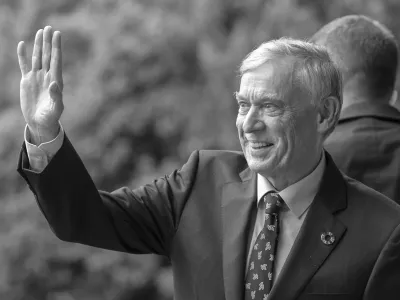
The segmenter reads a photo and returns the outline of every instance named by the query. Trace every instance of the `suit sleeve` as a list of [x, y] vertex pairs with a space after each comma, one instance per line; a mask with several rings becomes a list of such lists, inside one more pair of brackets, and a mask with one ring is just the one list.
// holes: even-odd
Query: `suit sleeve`
[[400, 298], [400, 225], [398, 225], [389, 238], [381, 252], [376, 262], [368, 282], [364, 295], [363, 300], [378, 300], [382, 299], [389, 300], [396, 300]]
[[18, 171], [25, 180], [34, 194], [40, 208], [55, 235], [63, 241], [74, 242], [107, 249], [132, 253], [154, 253], [168, 256], [172, 240], [178, 226], [180, 217], [192, 188], [197, 170], [199, 155], [197, 151], [192, 153], [187, 163], [180, 169], [167, 176], [158, 179], [149, 184], [133, 190], [124, 187], [110, 193], [97, 190], [91, 178], [66, 135], [63, 144], [51, 161], [41, 173], [37, 173], [30, 170], [25, 144], [22, 148], [18, 166]]

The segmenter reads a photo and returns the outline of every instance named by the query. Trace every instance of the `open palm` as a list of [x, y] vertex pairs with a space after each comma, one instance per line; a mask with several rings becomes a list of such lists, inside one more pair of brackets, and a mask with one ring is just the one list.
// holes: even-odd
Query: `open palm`
[[32, 138], [36, 144], [55, 138], [59, 129], [59, 120], [63, 111], [62, 92], [63, 87], [62, 70], [61, 45], [61, 35], [59, 31], [54, 32], [50, 26], [46, 26], [44, 30], [40, 29], [37, 33], [35, 39], [32, 57], [32, 68], [29, 70], [24, 41], [19, 43], [17, 51], [22, 76], [20, 84], [20, 102], [23, 115], [28, 125]]

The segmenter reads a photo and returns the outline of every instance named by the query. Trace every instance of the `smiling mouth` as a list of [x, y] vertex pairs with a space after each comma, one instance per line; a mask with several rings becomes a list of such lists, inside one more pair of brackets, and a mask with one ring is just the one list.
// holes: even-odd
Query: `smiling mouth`
[[274, 145], [272, 143], [262, 142], [251, 142], [249, 141], [248, 143], [251, 148], [256, 150], [261, 149], [268, 148]]

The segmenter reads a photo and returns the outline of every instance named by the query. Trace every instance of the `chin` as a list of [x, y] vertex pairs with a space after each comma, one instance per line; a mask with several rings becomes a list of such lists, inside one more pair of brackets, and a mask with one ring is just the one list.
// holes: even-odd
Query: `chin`
[[248, 165], [251, 170], [257, 173], [268, 174], [270, 174], [274, 168], [273, 165], [268, 159], [264, 159], [249, 157], [247, 160]]

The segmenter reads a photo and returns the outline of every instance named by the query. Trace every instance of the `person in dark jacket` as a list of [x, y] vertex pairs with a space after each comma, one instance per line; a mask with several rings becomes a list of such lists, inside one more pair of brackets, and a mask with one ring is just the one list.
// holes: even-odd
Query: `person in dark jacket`
[[323, 27], [311, 37], [310, 41], [327, 47], [333, 60], [339, 65], [343, 76], [343, 103], [340, 118], [335, 130], [325, 141], [325, 148], [332, 156], [335, 162], [343, 172], [391, 198], [400, 204], [400, 113], [394, 106], [397, 99], [397, 93], [395, 86], [398, 58], [398, 46], [395, 38], [388, 28], [377, 21], [361, 15], [350, 15], [336, 19]]

